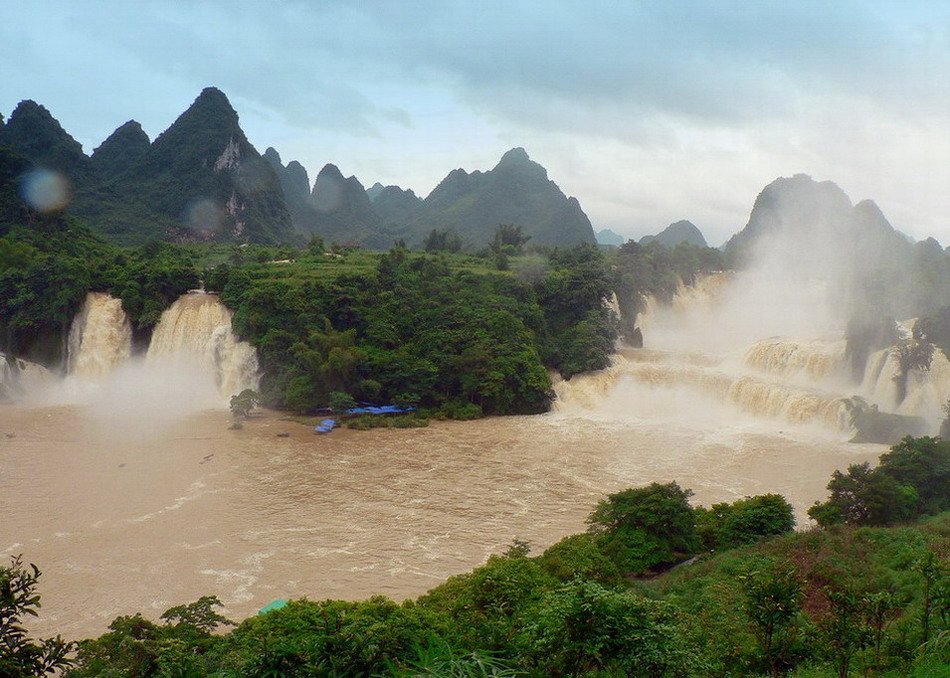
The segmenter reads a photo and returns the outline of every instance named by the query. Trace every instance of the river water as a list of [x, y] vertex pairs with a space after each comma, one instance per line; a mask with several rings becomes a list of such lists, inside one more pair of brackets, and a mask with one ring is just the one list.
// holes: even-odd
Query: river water
[[358, 599], [377, 593], [398, 599], [417, 596], [449, 576], [469, 570], [518, 538], [530, 541], [536, 553], [565, 535], [582, 530], [591, 507], [607, 493], [655, 481], [675, 480], [696, 492], [695, 501], [707, 504], [765, 492], [782, 492], [800, 514], [823, 493], [832, 470], [878, 457], [883, 446], [846, 444], [838, 432], [732, 415], [726, 426], [713, 406], [684, 400], [683, 405], [706, 413], [685, 419], [661, 396], [666, 419], [652, 410], [643, 417], [620, 406], [629, 396], [621, 379], [596, 410], [577, 406], [542, 416], [494, 418], [471, 422], [435, 422], [425, 429], [358, 432], [342, 429], [324, 437], [269, 412], [231, 431], [226, 410], [206, 410], [162, 428], [99, 418], [83, 407], [0, 405], [0, 556], [18, 554], [41, 567], [42, 613], [31, 627], [34, 632], [77, 638], [103, 633], [114, 616], [140, 611], [154, 620], [166, 609], [210, 593], [219, 596], [231, 618], [242, 619], [276, 598]]
[[[129, 324], [116, 299], [91, 293], [69, 336], [69, 374], [60, 381], [23, 365], [0, 373], [6, 393], [23, 396], [21, 404], [0, 404], [0, 559], [19, 553], [42, 568], [42, 615], [30, 625], [35, 633], [77, 638], [101, 634], [114, 617], [141, 612], [154, 620], [167, 608], [216, 594], [232, 619], [243, 619], [277, 598], [356, 599], [379, 593], [399, 600], [420, 595], [450, 576], [470, 570], [517, 539], [530, 541], [535, 554], [567, 535], [583, 530], [592, 507], [609, 493], [654, 482], [676, 481], [695, 492], [694, 501], [705, 505], [773, 491], [793, 503], [800, 526], [807, 526], [806, 508], [823, 497], [831, 471], [878, 458], [885, 446], [851, 444], [847, 399], [856, 393], [882, 409], [925, 418], [935, 433], [950, 391], [950, 363], [940, 354], [929, 371], [908, 375], [905, 401], [896, 402], [897, 362], [891, 349], [872, 354], [862, 384], [852, 383], [840, 328], [781, 326], [794, 317], [783, 304], [777, 321], [755, 326], [776, 304], [750, 300], [730, 304], [729, 290], [744, 294], [758, 286], [728, 286], [729, 278], [719, 274], [682, 289], [668, 309], [650, 302], [640, 319], [649, 348], [621, 351], [609, 369], [556, 384], [557, 409], [547, 415], [433, 423], [428, 429], [356, 431], [341, 429], [320, 437], [304, 426], [265, 412], [231, 431], [227, 397], [258, 384], [255, 350], [233, 336], [230, 313], [214, 295], [185, 295], [164, 312], [145, 356], [131, 356]], [[788, 331], [776, 337], [772, 325]]]

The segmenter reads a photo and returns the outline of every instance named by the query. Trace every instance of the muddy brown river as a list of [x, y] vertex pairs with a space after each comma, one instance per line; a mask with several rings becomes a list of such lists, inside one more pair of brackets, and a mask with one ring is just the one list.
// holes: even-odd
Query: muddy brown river
[[878, 457], [884, 447], [843, 443], [841, 434], [732, 414], [726, 421], [710, 402], [665, 403], [664, 407], [696, 410], [697, 416], [638, 416], [636, 408], [563, 411], [534, 417], [490, 418], [472, 422], [435, 422], [425, 429], [358, 432], [342, 429], [325, 436], [269, 412], [246, 423], [242, 430], [229, 430], [226, 410], [209, 410], [160, 426], [98, 418], [78, 406], [44, 407], [0, 405], [0, 557], [20, 554], [41, 567], [42, 613], [30, 626], [35, 633], [78, 638], [102, 633], [115, 616], [139, 611], [154, 620], [166, 609], [206, 594], [218, 595], [231, 618], [243, 619], [276, 598], [356, 599], [379, 593], [398, 600], [417, 596], [452, 575], [469, 570], [518, 538], [530, 541], [536, 554], [562, 537], [581, 530], [593, 505], [610, 492], [655, 481], [675, 480], [695, 491], [695, 502], [707, 504], [765, 492], [782, 492], [800, 515], [823, 493], [832, 470]]

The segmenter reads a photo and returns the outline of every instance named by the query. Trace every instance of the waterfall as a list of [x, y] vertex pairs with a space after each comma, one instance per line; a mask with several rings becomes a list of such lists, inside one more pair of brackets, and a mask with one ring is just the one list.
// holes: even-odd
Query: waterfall
[[935, 350], [930, 368], [926, 370], [912, 370], [907, 378], [906, 396], [902, 402], [897, 402], [899, 392], [897, 381], [901, 374], [900, 364], [895, 350], [891, 347], [872, 353], [868, 360], [861, 389], [864, 396], [883, 410], [909, 416], [918, 416], [932, 422], [941, 420], [946, 417], [943, 407], [950, 397], [950, 362], [941, 350]]
[[89, 292], [80, 312], [72, 322], [68, 338], [67, 373], [75, 376], [94, 379], [104, 376], [128, 360], [131, 354], [132, 327], [122, 307], [120, 300], [103, 293]]
[[[731, 273], [698, 274], [692, 286], [680, 283], [670, 303], [665, 305], [651, 295], [644, 296], [636, 323], [643, 335], [644, 345], [652, 348], [692, 350], [705, 350], [722, 347], [710, 345], [710, 329], [719, 325], [721, 303], [735, 280]], [[732, 346], [730, 335], [726, 343]], [[717, 338], [716, 344], [722, 344]]]
[[835, 342], [814, 341], [806, 342], [798, 342], [777, 338], [773, 338], [755, 343], [745, 351], [744, 362], [746, 366], [767, 373], [787, 377], [801, 377], [813, 380], [826, 379], [833, 376], [844, 376], [846, 342], [843, 339]]
[[[693, 420], [714, 426], [744, 425], [765, 421], [813, 425], [866, 442], [892, 443], [904, 435], [936, 434], [946, 414], [942, 409], [950, 397], [950, 362], [938, 349], [929, 370], [914, 370], [906, 377], [906, 396], [899, 402], [897, 376], [903, 378], [895, 346], [870, 354], [861, 385], [853, 383], [847, 357], [839, 302], [824, 279], [810, 276], [795, 282], [784, 281], [775, 271], [761, 270], [734, 274], [721, 273], [698, 277], [693, 286], [680, 285], [669, 304], [645, 296], [637, 320], [645, 348], [623, 350], [606, 370], [554, 383], [555, 409], [610, 419], [619, 423], [645, 418], [659, 418], [674, 427]], [[901, 326], [904, 335], [909, 337], [912, 319]]]
[[38, 387], [50, 382], [53, 376], [44, 366], [0, 353], [0, 402], [17, 400]]
[[[817, 424], [844, 432], [850, 431], [850, 422], [845, 398], [841, 395], [807, 387], [778, 384], [730, 371], [728, 362], [716, 363], [707, 357], [630, 350], [613, 358], [612, 365], [606, 370], [576, 376], [570, 380], [555, 383], [556, 409], [562, 411], [585, 410], [595, 412], [605, 409], [634, 416], [639, 412], [647, 412], [650, 416], [667, 415], [671, 418], [684, 414], [692, 418], [697, 412], [713, 410], [714, 416], [721, 421], [736, 413], [742, 413], [756, 419], [774, 419], [797, 424]], [[609, 404], [619, 390], [620, 396], [613, 405]]]
[[258, 384], [258, 364], [255, 349], [247, 343], [236, 340], [231, 328], [231, 312], [221, 303], [216, 295], [195, 293], [184, 295], [165, 311], [154, 331], [145, 361], [150, 366], [192, 370], [211, 379], [221, 397], [227, 398], [247, 388], [256, 389]]

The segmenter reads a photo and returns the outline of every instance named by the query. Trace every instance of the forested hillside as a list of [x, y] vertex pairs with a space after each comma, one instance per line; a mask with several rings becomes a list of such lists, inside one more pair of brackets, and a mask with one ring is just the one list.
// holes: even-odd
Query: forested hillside
[[330, 242], [347, 243], [384, 251], [401, 242], [417, 247], [432, 228], [456, 232], [470, 251], [486, 246], [499, 223], [510, 223], [523, 229], [536, 245], [565, 246], [595, 242], [591, 225], [576, 199], [566, 197], [538, 163], [532, 162], [522, 148], [510, 150], [492, 171], [453, 170], [425, 200], [395, 186], [369, 194], [356, 176], [347, 177], [332, 163], [325, 164], [310, 187], [307, 170], [294, 160], [285, 165], [273, 147], [261, 156], [242, 130], [238, 115], [224, 93], [214, 87], [205, 88], [186, 111], [152, 142], [137, 121], [131, 120], [118, 127], [89, 157], [45, 107], [29, 99], [21, 102], [5, 123], [0, 116], [0, 146], [7, 145], [41, 169], [53, 171], [68, 187], [70, 211], [115, 245], [140, 245], [155, 239], [178, 243], [219, 242], [299, 245], [314, 234]]

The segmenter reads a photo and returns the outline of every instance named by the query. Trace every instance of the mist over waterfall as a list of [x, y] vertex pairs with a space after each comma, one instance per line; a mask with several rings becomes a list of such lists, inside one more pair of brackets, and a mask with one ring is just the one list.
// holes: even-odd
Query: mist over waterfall
[[[145, 435], [201, 410], [227, 407], [230, 397], [248, 388], [257, 389], [259, 377], [256, 351], [249, 343], [236, 340], [231, 328], [231, 313], [215, 295], [199, 293], [183, 295], [165, 310], [155, 328], [146, 355], [134, 355], [132, 341], [132, 328], [119, 300], [103, 293], [89, 293], [84, 305], [70, 326], [65, 377], [61, 380], [49, 379], [35, 387], [18, 388], [22, 398], [43, 404], [74, 404], [82, 406], [112, 435]], [[13, 368], [4, 369], [4, 391], [12, 394]]]
[[[938, 347], [931, 358], [919, 358], [935, 347], [915, 329], [914, 315], [932, 313], [942, 302], [939, 271], [926, 262], [927, 251], [942, 251], [936, 243], [923, 248], [908, 243], [869, 200], [856, 205], [835, 185], [798, 175], [774, 181], [758, 195], [747, 225], [726, 244], [726, 254], [737, 270], [702, 275], [679, 287], [668, 304], [648, 295], [628, 306], [636, 315], [624, 323], [636, 329], [635, 342], [644, 348], [626, 350], [607, 371], [556, 385], [559, 408], [630, 419], [656, 417], [702, 427], [807, 425], [831, 431], [852, 441], [891, 444], [904, 435], [937, 434], [946, 415], [944, 407], [950, 397], [950, 363]], [[627, 271], [632, 280], [650, 271]]]
[[43, 387], [53, 380], [53, 375], [43, 366], [24, 360], [0, 353], [0, 402], [19, 400], [25, 394]]
[[[869, 355], [862, 380], [851, 379], [843, 323], [827, 313], [828, 305], [819, 304], [810, 323], [806, 314], [808, 298], [820, 299], [821, 284], [789, 292], [781, 298], [797, 297], [797, 303], [787, 308], [790, 317], [782, 317], [783, 307], [769, 308], [762, 304], [762, 292], [743, 288], [763, 279], [762, 270], [744, 274], [717, 274], [701, 277], [692, 286], [682, 285], [668, 305], [648, 297], [638, 318], [645, 348], [623, 348], [609, 369], [555, 383], [557, 411], [625, 422], [652, 420], [699, 428], [803, 426], [845, 439], [857, 436], [855, 412], [870, 412], [875, 417], [891, 417], [886, 423], [907, 434], [936, 434], [944, 416], [943, 405], [950, 396], [950, 361], [937, 350], [929, 370], [908, 373], [904, 398], [900, 399], [901, 370], [896, 347], [883, 348]], [[878, 432], [876, 440], [883, 443], [886, 434]], [[773, 276], [773, 289], [779, 277]]]
[[116, 368], [130, 359], [132, 345], [132, 329], [130, 321], [122, 308], [121, 301], [105, 293], [89, 292], [80, 313], [73, 320], [68, 337], [67, 374], [87, 378], [99, 378], [111, 372]]

